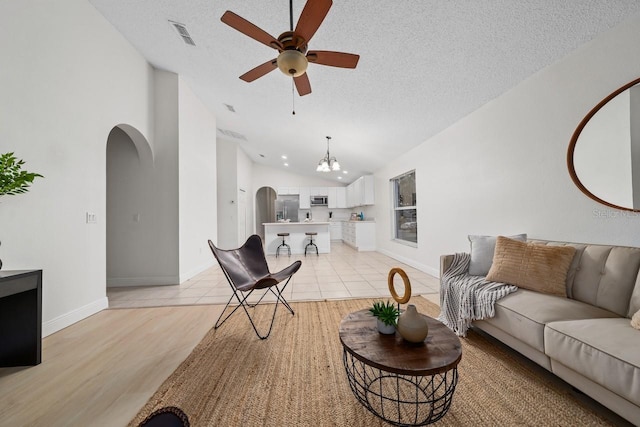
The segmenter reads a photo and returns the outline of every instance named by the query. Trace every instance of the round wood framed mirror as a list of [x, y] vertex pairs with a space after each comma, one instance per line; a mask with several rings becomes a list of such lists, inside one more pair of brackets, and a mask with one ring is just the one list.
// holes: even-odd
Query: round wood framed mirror
[[586, 195], [597, 202], [610, 207], [627, 211], [640, 212], [640, 77], [616, 90], [600, 102], [585, 116], [576, 129], [569, 144], [567, 155], [567, 163], [570, 175], [576, 186]]

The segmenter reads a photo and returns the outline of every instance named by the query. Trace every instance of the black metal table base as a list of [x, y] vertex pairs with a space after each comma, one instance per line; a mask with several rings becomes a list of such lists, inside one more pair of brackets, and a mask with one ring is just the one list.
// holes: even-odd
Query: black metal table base
[[450, 407], [458, 378], [457, 368], [431, 376], [411, 376], [392, 373], [370, 366], [357, 359], [345, 349], [343, 355], [343, 361], [351, 389], [357, 399], [372, 413], [382, 419], [396, 426], [420, 426], [434, 423], [443, 417]]

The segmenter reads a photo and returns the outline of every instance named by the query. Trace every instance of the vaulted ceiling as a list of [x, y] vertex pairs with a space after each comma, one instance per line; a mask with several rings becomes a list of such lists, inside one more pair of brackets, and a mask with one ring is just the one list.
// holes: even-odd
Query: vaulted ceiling
[[[240, 75], [277, 56], [277, 52], [222, 23], [219, 19], [226, 10], [231, 10], [276, 37], [289, 29], [289, 0], [89, 0], [154, 67], [177, 73], [217, 117], [218, 138], [238, 142], [253, 161], [300, 174], [350, 182], [362, 174], [374, 172], [391, 159], [423, 142], [543, 68], [640, 11], [640, 2], [632, 0], [469, 0], [336, 1], [308, 47], [314, 50], [332, 50], [360, 54], [357, 69], [351, 70], [310, 64], [307, 71], [313, 93], [303, 97], [293, 93], [292, 80], [276, 70], [250, 84], [240, 80]], [[331, 136], [331, 154], [336, 156], [348, 174], [315, 172], [316, 165], [326, 151], [326, 135]], [[196, 46], [185, 44], [169, 21], [185, 24]], [[294, 26], [306, 2], [302, 0], [293, 0]]]

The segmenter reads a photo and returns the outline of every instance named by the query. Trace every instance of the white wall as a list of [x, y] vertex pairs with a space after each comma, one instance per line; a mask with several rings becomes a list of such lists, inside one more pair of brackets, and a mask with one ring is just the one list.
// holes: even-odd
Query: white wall
[[[524, 231], [534, 238], [640, 246], [640, 217], [600, 205], [585, 196], [573, 184], [566, 168], [566, 154], [569, 141], [579, 122], [597, 103], [614, 90], [637, 77], [640, 69], [640, 52], [637, 48], [640, 17], [636, 17], [576, 50], [573, 54], [532, 76], [516, 87], [394, 161], [376, 173], [377, 231], [377, 248], [432, 273], [437, 273], [440, 254], [468, 251], [467, 234], [515, 234]], [[416, 170], [418, 201], [418, 249], [393, 242], [391, 238], [389, 179], [412, 169]]]
[[215, 261], [206, 240], [217, 241], [217, 188], [216, 165], [216, 119], [184, 82], [179, 78], [179, 232], [179, 260], [180, 282], [184, 281], [214, 264]]
[[[253, 170], [253, 196], [255, 199], [255, 194], [259, 188], [267, 186], [274, 188], [276, 190], [280, 187], [343, 187], [342, 183], [320, 177], [298, 175], [287, 171], [278, 169], [263, 165], [254, 163]], [[315, 165], [310, 165], [310, 168], [315, 168]]]
[[[218, 209], [218, 240], [217, 245], [222, 248], [236, 248], [242, 245], [245, 239], [241, 238], [241, 233], [247, 237], [255, 232], [254, 219], [254, 192], [252, 186], [253, 163], [236, 142], [227, 140], [218, 140], [217, 154], [218, 176], [218, 194], [219, 198]], [[244, 192], [245, 202], [245, 219], [244, 224], [239, 224], [241, 206], [238, 202], [242, 191]], [[242, 225], [244, 233], [238, 231]]]
[[237, 180], [237, 144], [235, 143], [219, 139], [216, 146], [217, 182], [217, 195], [218, 199], [217, 208], [217, 216], [218, 220], [217, 229], [217, 240], [212, 240], [218, 247], [226, 249], [237, 248], [237, 209], [236, 207], [238, 187]]
[[[216, 238], [215, 119], [174, 73], [156, 70], [85, 0], [25, 0], [0, 3], [0, 26], [12, 36], [0, 38], [0, 54], [7, 60], [0, 70], [0, 118], [0, 152], [14, 151], [27, 162], [27, 170], [42, 173], [46, 178], [37, 180], [29, 193], [14, 197], [4, 197], [0, 206], [0, 253], [6, 269], [43, 269], [43, 334], [48, 335], [107, 307], [106, 289], [107, 277], [106, 259], [107, 139], [114, 127], [123, 129], [127, 135], [116, 130], [113, 137], [117, 145], [108, 148], [116, 162], [110, 175], [125, 191], [118, 194], [117, 233], [130, 233], [133, 242], [110, 275], [117, 284], [148, 284], [177, 283], [213, 263], [206, 244], [206, 238]], [[86, 224], [86, 212], [95, 214], [97, 223]], [[208, 198], [199, 192], [203, 188], [212, 189]], [[142, 185], [127, 189], [127, 180]], [[135, 213], [140, 214], [140, 222], [134, 224]]]
[[[236, 149], [237, 165], [237, 181], [238, 191], [244, 190], [246, 197], [246, 211], [244, 228], [246, 237], [249, 237], [250, 235], [255, 233], [255, 224], [254, 220], [255, 214], [254, 210], [255, 200], [255, 194], [257, 190], [254, 190], [252, 185], [253, 165], [252, 161], [242, 149], [238, 146]], [[240, 246], [243, 242], [239, 236], [237, 239], [237, 246]], [[237, 209], [241, 209], [239, 205]], [[239, 212], [237, 217], [240, 217]], [[237, 225], [240, 229], [240, 224]]]
[[[0, 69], [0, 152], [14, 151], [27, 162], [27, 169], [41, 173], [46, 178], [37, 180], [28, 194], [2, 198], [0, 205], [0, 256], [5, 264], [4, 269], [43, 269], [43, 333], [47, 335], [106, 307], [106, 235], [105, 231], [106, 175], [106, 141], [111, 129], [118, 124], [130, 124], [151, 140], [153, 135], [153, 70], [131, 45], [85, 0], [22, 0], [0, 2], [0, 26], [4, 36], [0, 38], [0, 56], [5, 59]], [[85, 212], [96, 213], [97, 224], [85, 224]]]

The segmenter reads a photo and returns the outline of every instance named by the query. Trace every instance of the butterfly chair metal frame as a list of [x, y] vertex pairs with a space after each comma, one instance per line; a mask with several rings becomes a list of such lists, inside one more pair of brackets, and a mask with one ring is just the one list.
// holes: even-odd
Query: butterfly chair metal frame
[[[257, 235], [251, 235], [239, 249], [225, 250], [218, 248], [209, 240], [209, 245], [223, 272], [233, 292], [230, 298], [213, 328], [218, 328], [241, 307], [245, 312], [257, 336], [261, 339], [265, 339], [270, 335], [279, 303], [285, 306], [291, 314], [295, 314], [293, 310], [282, 294], [292, 277], [299, 269], [302, 264], [299, 260], [277, 273], [270, 273], [265, 256], [261, 238]], [[261, 335], [248, 309], [257, 306], [269, 292], [276, 296], [276, 301], [270, 325], [266, 335]], [[246, 300], [257, 290], [264, 290], [263, 294], [256, 303], [250, 303]], [[238, 301], [238, 305], [228, 314], [223, 317], [234, 298]], [[284, 285], [277, 286], [284, 281]]]

